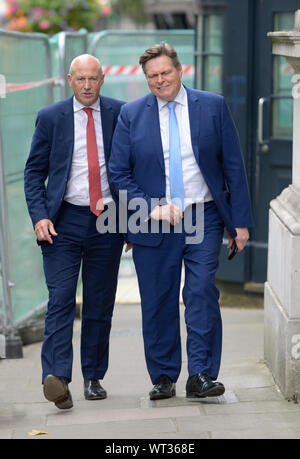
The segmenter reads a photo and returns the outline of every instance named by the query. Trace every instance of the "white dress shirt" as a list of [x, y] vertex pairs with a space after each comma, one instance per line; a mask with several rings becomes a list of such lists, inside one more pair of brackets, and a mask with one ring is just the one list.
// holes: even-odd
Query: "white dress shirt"
[[[74, 147], [70, 172], [64, 199], [70, 203], [81, 206], [90, 206], [89, 189], [88, 166], [86, 139], [86, 132], [88, 115], [82, 110], [85, 106], [80, 103], [75, 97], [73, 97], [74, 119]], [[100, 169], [100, 174], [103, 204], [106, 204], [112, 200], [107, 175], [104, 150], [101, 119], [100, 110], [100, 98], [91, 106], [95, 126], [96, 138], [98, 150], [98, 154]]]
[[[196, 161], [192, 146], [191, 139], [187, 94], [185, 89], [182, 85], [174, 101], [176, 102], [175, 111], [179, 128], [182, 163], [184, 189], [185, 195], [186, 205], [198, 202], [205, 202], [213, 200], [213, 198]], [[160, 128], [165, 165], [166, 181], [166, 201], [171, 204], [169, 173], [169, 109], [166, 105], [168, 102], [157, 97], [158, 106], [159, 112]]]

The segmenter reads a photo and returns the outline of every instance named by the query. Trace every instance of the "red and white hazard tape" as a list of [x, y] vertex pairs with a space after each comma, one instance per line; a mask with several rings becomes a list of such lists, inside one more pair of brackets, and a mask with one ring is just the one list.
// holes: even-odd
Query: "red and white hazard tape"
[[24, 90], [25, 90], [37, 87], [54, 83], [57, 81], [57, 78], [52, 78], [48, 79], [36, 82], [20, 83], [9, 83], [5, 84], [5, 92], [8, 93]]
[[[8, 83], [4, 84], [4, 93], [10, 93], [18, 91], [26, 90], [45, 85], [53, 84], [58, 81], [58, 78], [51, 78], [36, 82], [20, 83]], [[112, 66], [103, 66], [103, 73], [107, 75], [117, 75], [121, 76], [130, 75], [143, 75], [143, 71], [141, 66], [137, 65], [133, 66], [114, 65]], [[194, 71], [194, 65], [183, 65], [183, 75], [193, 75]]]
[[139, 66], [121, 66], [116, 65], [112, 66], [102, 66], [103, 72], [104, 74], [115, 75], [139, 75], [143, 74], [142, 68]]
[[[139, 65], [133, 66], [127, 66], [114, 65], [110, 66], [102, 66], [104, 74], [113, 75], [143, 75], [143, 71], [141, 67]], [[183, 70], [183, 74], [186, 75], [192, 75], [194, 72], [194, 66], [192, 65], [184, 65], [182, 66]]]

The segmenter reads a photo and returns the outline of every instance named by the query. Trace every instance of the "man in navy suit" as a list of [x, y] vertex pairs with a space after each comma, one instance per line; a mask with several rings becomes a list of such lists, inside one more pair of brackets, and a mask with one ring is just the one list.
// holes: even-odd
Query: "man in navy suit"
[[82, 55], [73, 60], [67, 82], [73, 90], [74, 96], [42, 109], [38, 114], [30, 152], [25, 169], [25, 191], [28, 208], [42, 253], [45, 276], [49, 294], [48, 309], [46, 314], [44, 340], [42, 350], [43, 388], [45, 397], [61, 409], [71, 408], [73, 404], [68, 385], [72, 377], [72, 335], [75, 312], [75, 298], [79, 271], [82, 266], [83, 303], [82, 308], [81, 359], [85, 398], [89, 400], [106, 398], [106, 392], [100, 383], [106, 372], [108, 365], [109, 337], [117, 283], [118, 272], [124, 237], [118, 233], [100, 234], [96, 228], [97, 217], [112, 200], [112, 196], [106, 168], [110, 153], [112, 137], [122, 102], [98, 95], [105, 78], [100, 63], [94, 56]]
[[[239, 251], [243, 249], [249, 237], [248, 229], [252, 224], [252, 216], [245, 170], [237, 132], [224, 98], [217, 94], [185, 88], [181, 83], [182, 67], [172, 46], [164, 42], [147, 49], [140, 59], [151, 93], [122, 107], [114, 134], [109, 169], [112, 186], [119, 195], [121, 203], [131, 209], [137, 198], [146, 205], [148, 218], [143, 218], [139, 230], [129, 224], [133, 213], [128, 212], [128, 241], [133, 244], [133, 257], [137, 273], [141, 298], [144, 343], [147, 367], [154, 386], [150, 393], [151, 400], [175, 396], [175, 385], [181, 369], [181, 349], [179, 311], [179, 302], [182, 261], [185, 267], [185, 280], [182, 294], [185, 305], [185, 318], [187, 329], [188, 380], [186, 386], [186, 397], [218, 396], [224, 393], [224, 385], [216, 380], [219, 372], [222, 342], [222, 325], [218, 301], [219, 293], [215, 285], [215, 276], [225, 226], [229, 235], [229, 248], [235, 243]], [[193, 229], [203, 225], [203, 238], [189, 242], [185, 221], [189, 217]], [[196, 216], [200, 208], [203, 212], [204, 222]], [[150, 231], [154, 221], [158, 225], [155, 231]], [[166, 222], [170, 225], [167, 232], [163, 228]]]

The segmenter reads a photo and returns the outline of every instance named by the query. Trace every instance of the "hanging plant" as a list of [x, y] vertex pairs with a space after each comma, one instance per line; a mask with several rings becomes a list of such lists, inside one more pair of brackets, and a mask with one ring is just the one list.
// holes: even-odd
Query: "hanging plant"
[[52, 35], [60, 31], [75, 31], [84, 28], [91, 32], [95, 23], [102, 17], [106, 17], [112, 15], [112, 9], [109, 0], [6, 0], [6, 7], [5, 16], [8, 22], [6, 28], [9, 30], [14, 30], [26, 32], [41, 32]]

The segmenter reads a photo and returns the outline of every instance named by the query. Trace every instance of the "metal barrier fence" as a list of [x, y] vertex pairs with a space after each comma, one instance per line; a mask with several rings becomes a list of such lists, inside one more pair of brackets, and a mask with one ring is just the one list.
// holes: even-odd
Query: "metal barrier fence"
[[88, 39], [88, 51], [100, 59], [106, 76], [102, 91], [103, 95], [120, 99], [125, 101], [129, 101], [145, 95], [149, 90], [145, 78], [141, 69], [138, 64], [139, 57], [149, 46], [162, 41], [169, 41], [175, 48], [179, 54], [179, 58], [184, 67], [183, 83], [193, 87], [194, 79], [193, 71], [194, 55], [194, 32], [191, 30], [177, 30], [157, 31], [147, 30], [142, 32], [132, 31], [118, 31], [112, 30], [98, 33], [89, 34]]
[[77, 32], [63, 32], [55, 35], [49, 39], [51, 49], [52, 61], [52, 75], [59, 75], [61, 84], [58, 92], [54, 87], [55, 97], [57, 99], [62, 99], [72, 95], [72, 89], [67, 85], [66, 76], [68, 73], [71, 61], [78, 55], [83, 54], [87, 52], [87, 32], [84, 28]]
[[[23, 188], [23, 173], [30, 146], [37, 111], [43, 107], [72, 94], [66, 79], [70, 63], [77, 55], [87, 52], [100, 58], [106, 76], [101, 94], [127, 101], [140, 97], [149, 91], [141, 70], [138, 66], [138, 58], [148, 46], [163, 40], [170, 41], [178, 51], [179, 57], [184, 67], [183, 82], [193, 87], [194, 39], [194, 31], [109, 31], [89, 34], [84, 30], [74, 33], [62, 32], [50, 38], [43, 34], [29, 34], [0, 30], [0, 207], [0, 337], [4, 335], [6, 340], [14, 339], [17, 328], [46, 309], [47, 295], [42, 267], [42, 258], [36, 243], [31, 221], [28, 215]], [[0, 358], [2, 353], [0, 345]]]
[[46, 290], [43, 280], [40, 254], [36, 250], [32, 227], [27, 215], [25, 199], [23, 189], [23, 174], [25, 162], [28, 154], [37, 109], [54, 102], [51, 83], [33, 88], [29, 91], [19, 89], [30, 82], [42, 81], [51, 79], [51, 61], [49, 41], [46, 35], [40, 34], [28, 34], [0, 31], [0, 50], [1, 54], [0, 71], [7, 81], [6, 96], [0, 99], [0, 137], [1, 172], [0, 176], [1, 186], [0, 198], [1, 202], [1, 244], [2, 301], [1, 315], [7, 340], [14, 340], [14, 324], [21, 318], [32, 312], [36, 306], [46, 301]]

